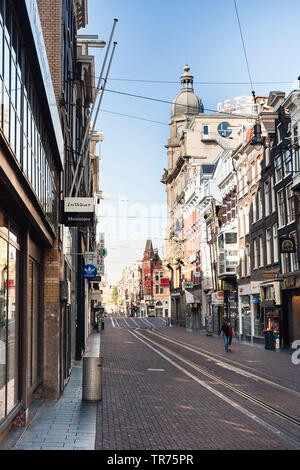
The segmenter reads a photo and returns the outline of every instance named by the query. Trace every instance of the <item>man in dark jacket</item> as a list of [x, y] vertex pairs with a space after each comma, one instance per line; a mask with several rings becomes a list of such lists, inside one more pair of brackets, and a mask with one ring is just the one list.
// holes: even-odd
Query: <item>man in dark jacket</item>
[[225, 351], [228, 352], [228, 347], [230, 336], [229, 326], [227, 321], [225, 320], [224, 319], [223, 324], [221, 330], [221, 331], [223, 335], [224, 343], [225, 347]]

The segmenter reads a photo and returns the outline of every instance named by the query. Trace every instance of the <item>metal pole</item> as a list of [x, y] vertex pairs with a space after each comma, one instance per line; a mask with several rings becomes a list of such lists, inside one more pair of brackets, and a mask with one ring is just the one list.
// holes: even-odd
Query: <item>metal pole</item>
[[112, 39], [117, 21], [119, 20], [114, 18], [114, 22], [110, 37], [105, 56], [100, 74], [95, 92], [95, 98], [93, 102], [90, 114], [87, 122], [83, 140], [79, 154], [79, 158], [76, 167], [71, 187], [69, 194], [69, 197], [71, 197], [75, 184], [80, 164], [83, 150], [88, 135], [89, 129], [89, 127], [96, 102], [98, 94], [99, 89], [100, 91], [100, 86], [103, 76], [104, 70], [106, 63], [111, 44]]
[[[107, 80], [110, 70], [112, 61], [117, 43], [118, 42], [114, 42], [113, 48], [110, 59], [108, 67], [104, 81], [104, 83], [101, 89], [101, 93], [100, 100], [99, 100], [92, 128], [91, 133], [92, 134], [95, 128], [97, 119], [102, 101]], [[80, 175], [75, 194], [76, 198], [78, 195], [79, 190], [83, 174], [83, 171], [87, 157], [89, 154], [89, 152], [87, 152], [84, 159], [82, 168], [81, 169]]]

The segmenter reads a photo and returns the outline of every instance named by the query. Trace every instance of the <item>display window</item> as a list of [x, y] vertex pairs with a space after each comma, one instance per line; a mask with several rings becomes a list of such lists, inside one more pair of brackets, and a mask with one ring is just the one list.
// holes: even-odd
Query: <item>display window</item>
[[242, 326], [242, 334], [244, 335], [251, 336], [251, 313], [250, 300], [250, 296], [241, 296], [241, 306]]
[[19, 253], [18, 238], [16, 230], [10, 225], [8, 220], [0, 211], [0, 422], [12, 411], [18, 402], [19, 397], [18, 388], [18, 355], [19, 345], [18, 336], [19, 315], [18, 296], [19, 274]]

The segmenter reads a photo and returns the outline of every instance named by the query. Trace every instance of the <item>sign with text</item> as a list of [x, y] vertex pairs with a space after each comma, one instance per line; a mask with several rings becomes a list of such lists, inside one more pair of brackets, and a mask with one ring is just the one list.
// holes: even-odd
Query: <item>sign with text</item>
[[223, 305], [224, 303], [224, 293], [223, 291], [219, 291], [211, 294], [211, 303], [214, 305]]
[[61, 221], [64, 225], [69, 226], [73, 226], [77, 227], [82, 226], [88, 226], [94, 223], [94, 219], [95, 209], [94, 198], [66, 198], [62, 201], [61, 212]]

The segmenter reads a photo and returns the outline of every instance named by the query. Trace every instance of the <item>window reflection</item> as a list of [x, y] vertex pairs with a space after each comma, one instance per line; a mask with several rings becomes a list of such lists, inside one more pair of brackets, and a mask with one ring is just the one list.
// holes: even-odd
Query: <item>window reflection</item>
[[0, 237], [0, 421], [5, 415], [5, 403], [6, 381], [6, 327], [7, 305], [6, 284], [7, 286], [7, 242]]
[[[45, 129], [45, 125], [38, 105], [37, 94], [35, 90], [33, 78], [30, 73], [30, 68], [25, 58], [25, 54], [21, 44], [21, 39], [11, 14], [8, 1], [2, 0], [0, 4], [0, 113], [0, 125], [16, 157], [33, 188], [53, 226], [56, 227], [56, 207], [51, 201], [52, 195], [56, 196], [56, 190], [54, 176], [54, 164], [50, 146]], [[3, 75], [4, 86], [2, 86], [2, 77]], [[5, 18], [5, 24], [3, 24], [2, 18]], [[4, 49], [2, 46], [4, 41]]]
[[7, 311], [7, 338], [8, 356], [7, 379], [7, 414], [13, 409], [16, 404], [18, 399], [17, 374], [17, 363], [18, 365], [17, 355], [18, 347], [16, 333], [17, 309], [17, 250], [13, 246], [9, 245], [8, 273], [9, 277], [7, 285], [8, 294]]

